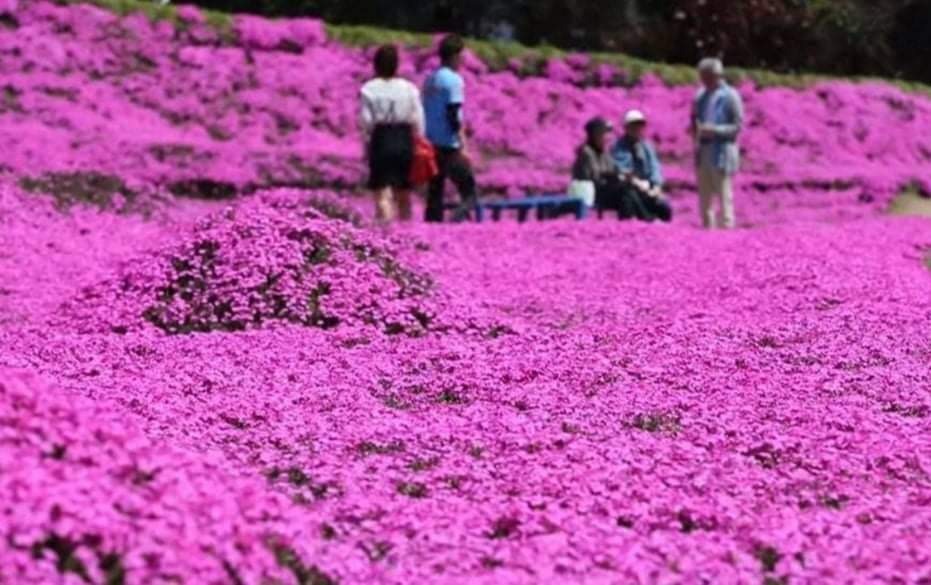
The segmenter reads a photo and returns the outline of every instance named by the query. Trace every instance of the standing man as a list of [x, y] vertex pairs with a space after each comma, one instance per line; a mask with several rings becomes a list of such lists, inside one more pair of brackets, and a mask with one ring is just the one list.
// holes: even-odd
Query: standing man
[[459, 191], [461, 203], [453, 215], [453, 222], [461, 222], [468, 218], [477, 201], [476, 183], [471, 162], [466, 153], [466, 144], [463, 129], [464, 81], [458, 70], [461, 64], [464, 47], [463, 39], [456, 35], [449, 35], [442, 40], [439, 49], [441, 67], [426, 79], [423, 94], [426, 123], [426, 136], [436, 149], [439, 174], [430, 182], [425, 218], [427, 222], [442, 222], [444, 214], [444, 189], [447, 178], [451, 179]]
[[647, 118], [640, 110], [630, 110], [624, 116], [624, 134], [618, 140], [612, 150], [612, 155], [628, 188], [636, 191], [630, 196], [638, 198], [640, 211], [639, 219], [650, 221], [657, 219], [668, 223], [672, 218], [672, 209], [663, 192], [663, 177], [661, 163], [654, 147], [646, 138]]
[[[691, 131], [696, 140], [696, 160], [702, 221], [705, 228], [714, 228], [720, 226], [730, 229], [735, 227], [736, 221], [734, 208], [733, 177], [739, 171], [740, 153], [737, 141], [743, 122], [743, 105], [739, 94], [723, 80], [724, 68], [720, 59], [706, 58], [699, 63], [698, 69], [703, 87], [696, 96], [691, 115]], [[720, 220], [714, 208], [714, 199], [719, 199], [721, 209]]]

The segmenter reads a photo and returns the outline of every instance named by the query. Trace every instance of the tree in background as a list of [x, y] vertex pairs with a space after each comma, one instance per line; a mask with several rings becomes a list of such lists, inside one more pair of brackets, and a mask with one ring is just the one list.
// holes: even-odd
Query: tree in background
[[733, 64], [788, 72], [806, 70], [851, 74], [867, 72], [890, 74], [890, 52], [886, 38], [897, 5], [902, 4], [901, 0], [748, 0], [741, 2], [726, 0], [663, 0], [647, 3], [652, 25], [646, 28], [653, 39], [646, 38], [651, 53], [673, 61], [692, 62], [706, 54], [720, 56]]
[[730, 64], [786, 72], [812, 71], [848, 75], [902, 76], [931, 83], [931, 0], [707, 0], [540, 0], [519, 26], [522, 40], [533, 42], [544, 40], [566, 47], [620, 51], [645, 58], [670, 62], [693, 63], [705, 55], [721, 56]]
[[907, 78], [931, 82], [931, 0], [914, 0], [906, 5], [897, 15], [890, 34], [890, 44], [895, 56], [896, 73]]
[[514, 36], [525, 44], [549, 44], [568, 49], [620, 51], [648, 59], [692, 64], [705, 55], [721, 55], [729, 64], [788, 72], [807, 71], [851, 75], [902, 76], [931, 83], [931, 0], [430, 0], [191, 0], [200, 5], [221, 10], [252, 12], [272, 16], [315, 16], [334, 23], [365, 24], [419, 31], [447, 31], [482, 37]]

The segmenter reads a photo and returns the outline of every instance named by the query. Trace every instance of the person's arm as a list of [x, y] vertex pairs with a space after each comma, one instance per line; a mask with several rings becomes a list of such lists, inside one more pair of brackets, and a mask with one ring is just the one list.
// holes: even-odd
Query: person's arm
[[577, 154], [576, 159], [573, 165], [573, 179], [579, 181], [586, 181], [597, 182], [600, 177], [596, 177], [597, 173], [595, 167], [594, 162], [585, 149], [580, 149]]
[[425, 117], [424, 110], [419, 89], [412, 84], [412, 96], [413, 120], [412, 124], [416, 133], [422, 136], [426, 134], [425, 125]]
[[461, 140], [462, 137], [462, 103], [450, 103], [447, 107], [446, 113], [448, 122], [454, 134], [458, 134]]
[[664, 182], [664, 177], [662, 171], [662, 165], [655, 149], [652, 144], [646, 145], [647, 152], [651, 162], [650, 166], [651, 170], [650, 182], [654, 188], [662, 189]]
[[369, 146], [371, 141], [371, 137], [374, 127], [374, 118], [373, 109], [369, 99], [365, 92], [361, 92], [360, 103], [359, 124], [362, 135], [361, 148], [362, 146], [362, 159], [368, 162], [369, 156]]
[[648, 180], [640, 178], [634, 174], [635, 167], [634, 154], [631, 150], [624, 148], [621, 144], [617, 144], [612, 152], [612, 158], [616, 169], [622, 181], [640, 191], [645, 193], [650, 190], [650, 184]]
[[689, 132], [693, 138], [696, 136], [698, 127], [698, 121], [699, 103], [702, 96], [701, 90], [692, 101], [690, 113], [689, 128]]
[[463, 126], [465, 95], [464, 80], [458, 75], [454, 75], [447, 86], [448, 96], [447, 110], [446, 110], [448, 122], [453, 133], [456, 134], [462, 146], [465, 151], [465, 138], [463, 130]]
[[727, 105], [727, 111], [729, 119], [728, 123], [724, 124], [720, 124], [715, 127], [715, 133], [717, 137], [729, 140], [735, 140], [742, 129], [743, 119], [743, 106], [742, 101], [739, 95], [736, 91], [730, 91]]
[[449, 104], [447, 107], [447, 119], [451, 129], [458, 142], [460, 156], [470, 165], [475, 163], [469, 150], [469, 146], [467, 137], [463, 123], [462, 104]]
[[374, 118], [369, 98], [364, 91], [360, 93], [360, 102], [359, 125], [361, 131], [365, 142], [367, 143], [369, 139], [374, 126]]
[[630, 152], [616, 144], [612, 150], [612, 157], [619, 174], [622, 176], [628, 175], [633, 172], [633, 157]]

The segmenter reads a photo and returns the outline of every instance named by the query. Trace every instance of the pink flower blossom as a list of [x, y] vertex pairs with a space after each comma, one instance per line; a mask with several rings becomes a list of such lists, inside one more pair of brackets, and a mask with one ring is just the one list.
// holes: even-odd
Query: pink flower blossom
[[[694, 91], [649, 76], [626, 88], [623, 73], [576, 56], [550, 63], [543, 78], [493, 71], [469, 55], [466, 111], [485, 194], [561, 191], [585, 120], [598, 113], [616, 120], [631, 106], [647, 111], [651, 136], [664, 159], [677, 221], [668, 226], [602, 220], [381, 227], [368, 222], [372, 202], [358, 193], [364, 169], [355, 121], [358, 85], [370, 74], [370, 53], [327, 40], [320, 22], [236, 17], [234, 38], [223, 38], [182, 7], [182, 27], [39, 0], [14, 6], [18, 28], [0, 28], [0, 128], [5, 144], [0, 186], [0, 582], [18, 583], [733, 583], [927, 582], [929, 571], [931, 436], [931, 275], [926, 268], [931, 236], [928, 220], [891, 218], [882, 211], [905, 185], [929, 185], [931, 101], [881, 83], [823, 82], [805, 90], [739, 86], [747, 104], [745, 172], [739, 178], [740, 231], [699, 231], [687, 114]], [[433, 50], [405, 49], [406, 74], [419, 83], [437, 61]]]

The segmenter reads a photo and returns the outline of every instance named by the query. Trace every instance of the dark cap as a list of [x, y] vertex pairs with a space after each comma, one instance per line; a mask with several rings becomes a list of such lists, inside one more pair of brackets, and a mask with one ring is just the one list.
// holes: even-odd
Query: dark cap
[[605, 133], [610, 132], [614, 129], [610, 122], [608, 122], [604, 117], [595, 117], [585, 124], [585, 130], [588, 136], [592, 136]]

